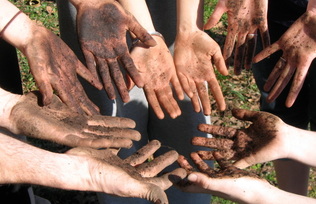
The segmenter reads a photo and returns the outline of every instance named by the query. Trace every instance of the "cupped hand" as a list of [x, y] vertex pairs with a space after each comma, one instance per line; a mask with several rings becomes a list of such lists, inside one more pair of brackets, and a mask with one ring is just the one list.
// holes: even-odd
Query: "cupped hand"
[[264, 91], [270, 91], [266, 101], [271, 102], [275, 100], [283, 90], [291, 79], [294, 78], [285, 103], [286, 107], [291, 107], [294, 103], [302, 87], [310, 66], [313, 60], [316, 56], [316, 36], [315, 38], [316, 31], [315, 27], [316, 23], [316, 15], [309, 12], [307, 12], [298, 19], [292, 25], [281, 37], [280, 39], [256, 55], [253, 62], [258, 62], [279, 50], [283, 50], [283, 54], [270, 74], [264, 87]]
[[104, 87], [110, 99], [116, 99], [115, 86], [118, 91], [123, 101], [128, 103], [129, 99], [129, 95], [123, 74], [120, 69], [120, 64], [122, 64], [133, 81], [138, 87], [143, 87], [144, 83], [140, 75], [137, 71], [134, 63], [129, 53], [126, 41], [126, 34], [129, 31], [148, 47], [156, 45], [155, 41], [130, 13], [123, 9], [117, 1], [109, 2], [102, 2], [98, 1], [91, 5], [88, 1], [75, 6], [77, 10], [77, 29], [81, 47], [85, 57], [87, 66], [96, 76], [99, 75], [104, 85]]
[[289, 127], [278, 117], [266, 112], [261, 112], [239, 109], [233, 109], [233, 116], [240, 120], [251, 121], [252, 124], [248, 127], [244, 129], [238, 129], [227, 127], [216, 126], [205, 124], [200, 124], [198, 128], [200, 131], [213, 134], [214, 138], [207, 138], [195, 137], [191, 140], [193, 145], [203, 146], [215, 149], [211, 151], [199, 151], [198, 154], [204, 159], [214, 159], [213, 155], [213, 151], [220, 153], [226, 160], [234, 160], [236, 161], [234, 165], [240, 168], [244, 168], [257, 163], [265, 162], [281, 158], [286, 158], [288, 154], [288, 151], [284, 144], [286, 144], [285, 140], [285, 135], [289, 134]]
[[[174, 97], [172, 87], [175, 91], [179, 99], [183, 99], [183, 94], [181, 86], [177, 77], [173, 60], [172, 56], [169, 51], [165, 43], [161, 37], [155, 36], [154, 37], [157, 43], [155, 47], [148, 48], [144, 47], [141, 43], [136, 44], [132, 50], [131, 55], [138, 69], [138, 71], [144, 82], [144, 86], [143, 88], [148, 102], [153, 109], [158, 118], [164, 118], [164, 113], [162, 108], [169, 114], [171, 118], [175, 118], [181, 114], [181, 111], [177, 102]], [[133, 86], [131, 84], [130, 88]]]
[[184, 178], [186, 174], [185, 170], [180, 168], [168, 173], [162, 175], [158, 177], [157, 174], [165, 168], [175, 162], [178, 158], [178, 153], [174, 151], [168, 152], [150, 161], [148, 159], [159, 149], [161, 145], [159, 141], [153, 140], [132, 155], [123, 160], [109, 149], [105, 150], [99, 150], [87, 148], [76, 148], [67, 152], [68, 154], [93, 157], [100, 160], [100, 164], [95, 168], [91, 168], [91, 175], [94, 185], [98, 187], [97, 191], [101, 191], [107, 193], [123, 197], [136, 197], [146, 199], [155, 203], [168, 203], [164, 190], [168, 189], [172, 184], [169, 178], [171, 176], [179, 178]]
[[13, 107], [8, 118], [10, 122], [7, 128], [15, 134], [21, 134], [32, 137], [48, 140], [72, 147], [83, 146], [83, 147], [100, 148], [112, 147], [115, 148], [129, 148], [133, 145], [132, 140], [139, 140], [141, 136], [139, 132], [131, 129], [135, 127], [135, 123], [132, 119], [114, 117], [97, 115], [92, 116], [82, 115], [70, 110], [66, 105], [62, 103], [58, 97], [54, 96], [52, 98], [51, 105], [43, 106], [38, 105], [41, 98], [38, 92], [31, 92], [19, 98], [20, 99]]
[[[264, 48], [270, 45], [270, 39], [268, 31], [267, 16], [267, 10], [268, 0], [243, 0], [239, 1], [231, 0], [219, 0], [214, 11], [207, 22], [204, 27], [206, 29], [210, 29], [215, 26], [225, 12], [227, 12], [228, 19], [228, 23], [227, 34], [223, 51], [223, 55], [228, 64], [234, 48], [235, 46], [234, 65], [234, 74], [240, 74], [243, 67], [250, 69], [252, 65], [252, 59], [254, 55], [256, 47], [257, 35], [257, 30], [259, 30], [262, 40]], [[236, 46], [234, 45], [237, 40]]]
[[227, 75], [228, 73], [220, 48], [216, 42], [204, 32], [200, 30], [197, 30], [188, 34], [178, 33], [175, 43], [174, 60], [178, 77], [185, 92], [191, 99], [194, 108], [196, 112], [200, 112], [200, 100], [205, 115], [210, 115], [211, 109], [210, 101], [206, 81], [210, 90], [217, 103], [219, 110], [223, 111], [226, 107], [223, 95], [215, 74], [213, 64], [222, 75]]
[[53, 91], [56, 91], [61, 100], [72, 109], [80, 113], [86, 113], [89, 115], [94, 114], [98, 114], [99, 110], [97, 106], [92, 103], [88, 98], [81, 85], [77, 77], [77, 73], [97, 88], [101, 89], [102, 85], [78, 59], [71, 49], [58, 37], [50, 31], [43, 27], [34, 25], [34, 30], [32, 38], [27, 42], [25, 47], [20, 50], [26, 55], [30, 68], [40, 92], [43, 94], [43, 101], [44, 105], [50, 104], [53, 97]]

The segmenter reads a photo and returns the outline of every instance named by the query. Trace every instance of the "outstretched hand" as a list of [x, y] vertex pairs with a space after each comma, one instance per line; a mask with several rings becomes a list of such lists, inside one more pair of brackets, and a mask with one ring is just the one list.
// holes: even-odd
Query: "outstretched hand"
[[84, 91], [81, 84], [78, 79], [76, 74], [78, 74], [100, 90], [102, 85], [97, 78], [93, 76], [89, 70], [81, 63], [71, 49], [58, 37], [50, 31], [43, 27], [34, 25], [34, 29], [33, 36], [21, 51], [25, 54], [29, 63], [31, 72], [34, 77], [39, 90], [43, 95], [43, 101], [44, 105], [50, 104], [53, 98], [53, 91], [56, 91], [58, 95], [64, 103], [68, 105], [71, 109], [80, 113], [86, 113], [89, 115], [100, 113], [98, 107], [91, 102]]
[[91, 168], [91, 174], [92, 180], [96, 182], [95, 185], [101, 188], [99, 191], [123, 197], [136, 197], [146, 199], [155, 203], [168, 203], [168, 200], [164, 191], [170, 187], [173, 183], [169, 180], [169, 176], [184, 178], [186, 175], [186, 171], [180, 168], [160, 176], [155, 176], [162, 170], [176, 161], [178, 157], [178, 153], [175, 151], [170, 151], [150, 161], [147, 160], [159, 149], [161, 145], [159, 141], [153, 140], [132, 155], [125, 159], [124, 160], [115, 155], [111, 150], [99, 150], [87, 148], [76, 148], [66, 152], [69, 154], [93, 157], [100, 160], [100, 164], [95, 168]]
[[103, 2], [97, 1], [92, 4], [87, 1], [82, 1], [80, 4], [76, 5], [77, 11], [77, 26], [78, 34], [82, 50], [84, 54], [88, 68], [93, 72], [95, 76], [99, 75], [104, 85], [104, 87], [110, 99], [116, 99], [115, 88], [116, 87], [123, 101], [128, 103], [129, 99], [128, 90], [124, 79], [124, 75], [121, 71], [119, 65], [122, 64], [133, 81], [138, 87], [144, 87], [144, 82], [137, 71], [128, 49], [126, 42], [126, 34], [129, 31], [148, 47], [156, 45], [155, 41], [130, 13], [123, 9], [117, 1], [109, 2]]
[[234, 74], [240, 74], [244, 65], [245, 69], [250, 69], [252, 65], [252, 59], [254, 55], [256, 47], [257, 35], [257, 30], [259, 30], [263, 43], [263, 47], [266, 47], [270, 45], [270, 37], [268, 31], [267, 16], [267, 12], [268, 0], [243, 0], [239, 1], [231, 0], [219, 0], [213, 13], [204, 27], [206, 29], [210, 29], [215, 26], [220, 19], [223, 13], [227, 12], [228, 18], [228, 23], [227, 34], [223, 51], [223, 56], [229, 65], [229, 60], [235, 46], [235, 41], [237, 40], [235, 51], [234, 62]]
[[[144, 90], [148, 102], [153, 109], [158, 118], [164, 118], [164, 113], [162, 108], [169, 114], [171, 118], [175, 118], [181, 114], [181, 111], [177, 102], [174, 97], [172, 87], [175, 91], [179, 99], [183, 99], [183, 94], [181, 86], [176, 74], [175, 68], [172, 56], [169, 51], [164, 41], [161, 37], [155, 36], [155, 40], [157, 41], [157, 45], [155, 47], [147, 48], [141, 43], [136, 44], [132, 50], [131, 54], [133, 59], [144, 82]], [[132, 86], [130, 84], [130, 89]]]
[[244, 168], [257, 163], [260, 163], [286, 157], [288, 153], [288, 148], [282, 148], [286, 143], [282, 140], [285, 140], [284, 135], [286, 135], [289, 130], [287, 125], [278, 117], [266, 112], [260, 112], [238, 109], [233, 109], [233, 116], [238, 119], [253, 122], [250, 126], [244, 129], [238, 129], [227, 127], [216, 126], [205, 124], [200, 124], [198, 128], [200, 131], [213, 134], [215, 138], [206, 138], [196, 137], [191, 140], [193, 145], [203, 146], [216, 149], [212, 151], [199, 151], [198, 154], [204, 159], [214, 159], [213, 155], [213, 151], [217, 152], [224, 158], [228, 160], [236, 160], [234, 165], [240, 168]]
[[282, 35], [280, 39], [265, 49], [255, 56], [254, 62], [258, 62], [274, 53], [280, 49], [284, 52], [282, 56], [275, 66], [268, 79], [264, 87], [264, 91], [270, 91], [266, 101], [271, 102], [275, 100], [293, 77], [293, 80], [285, 105], [290, 108], [294, 103], [302, 87], [312, 61], [316, 56], [315, 48], [316, 46], [316, 30], [314, 29], [316, 24], [316, 16], [310, 12], [305, 12], [300, 18], [296, 20], [288, 30]]
[[130, 129], [135, 127], [135, 123], [132, 119], [114, 117], [97, 115], [89, 116], [79, 114], [69, 109], [66, 105], [62, 103], [58, 97], [54, 96], [52, 98], [51, 104], [47, 106], [40, 106], [40, 100], [39, 93], [35, 93], [31, 92], [21, 97], [19, 101], [13, 106], [9, 116], [9, 124], [7, 128], [12, 132], [16, 134], [22, 134], [28, 136], [52, 141], [72, 147], [81, 146], [95, 148], [104, 148], [108, 147], [119, 148], [129, 148], [133, 145], [132, 140], [140, 140], [140, 132]]
[[208, 89], [205, 83], [206, 81], [208, 83], [210, 90], [217, 103], [219, 110], [223, 111], [226, 107], [224, 98], [220, 87], [215, 75], [213, 65], [213, 63], [220, 73], [224, 75], [228, 75], [228, 72], [218, 44], [204, 32], [200, 30], [196, 30], [198, 31], [192, 32], [188, 35], [186, 34], [178, 33], [175, 43], [174, 60], [178, 77], [185, 92], [191, 99], [195, 111], [200, 113], [200, 100], [205, 115], [210, 115], [211, 111], [210, 99], [209, 98]]

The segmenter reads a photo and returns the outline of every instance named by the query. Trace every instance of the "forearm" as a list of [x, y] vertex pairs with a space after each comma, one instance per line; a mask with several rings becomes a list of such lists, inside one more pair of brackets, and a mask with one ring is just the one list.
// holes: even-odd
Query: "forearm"
[[69, 2], [70, 2], [77, 8], [82, 5], [83, 5], [87, 6], [85, 5], [96, 7], [100, 5], [102, 5], [106, 3], [112, 3], [116, 1], [114, 0], [69, 0]]
[[177, 33], [198, 29], [202, 30], [203, 26], [203, 0], [177, 0]]
[[118, 0], [122, 6], [134, 16], [140, 24], [141, 25], [148, 31], [154, 31], [155, 29], [154, 25], [153, 24], [152, 19], [145, 0]]
[[79, 190], [91, 190], [89, 185], [90, 176], [88, 166], [86, 161], [77, 159], [78, 157], [61, 154], [52, 153], [32, 146], [0, 133], [0, 149], [1, 153], [0, 162], [0, 183], [25, 183], [41, 185], [57, 188]]

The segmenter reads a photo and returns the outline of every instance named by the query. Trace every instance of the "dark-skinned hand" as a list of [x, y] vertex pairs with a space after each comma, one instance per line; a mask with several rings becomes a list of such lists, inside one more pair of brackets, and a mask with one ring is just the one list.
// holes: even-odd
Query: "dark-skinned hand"
[[[149, 104], [153, 109], [158, 118], [164, 118], [164, 113], [162, 109], [163, 107], [168, 114], [169, 114], [171, 118], [175, 118], [181, 114], [181, 111], [179, 106], [173, 95], [172, 87], [173, 87], [179, 99], [183, 99], [183, 92], [179, 81], [176, 75], [175, 67], [172, 56], [169, 51], [167, 46], [162, 38], [158, 36], [154, 36], [157, 43], [156, 47], [147, 48], [141, 43], [137, 43], [132, 50], [131, 55], [138, 69], [138, 71], [144, 82], [144, 91], [146, 95], [147, 100]], [[129, 88], [133, 87], [132, 82]]]
[[219, 110], [223, 111], [226, 107], [223, 95], [215, 74], [213, 64], [222, 75], [227, 75], [228, 73], [220, 48], [216, 42], [207, 34], [200, 30], [194, 30], [196, 31], [185, 33], [178, 33], [175, 43], [174, 60], [178, 77], [185, 92], [191, 99], [194, 108], [196, 112], [200, 112], [201, 109], [200, 104], [200, 100], [205, 115], [211, 115], [211, 108], [208, 90], [206, 83], [207, 82], [210, 90], [217, 103]]
[[123, 9], [117, 1], [83, 1], [79, 4], [75, 5], [77, 9], [77, 30], [82, 50], [85, 57], [87, 66], [96, 76], [99, 75], [103, 83], [105, 89], [110, 99], [116, 99], [115, 88], [117, 89], [124, 103], [129, 101], [129, 95], [124, 76], [120, 69], [120, 63], [127, 71], [127, 73], [133, 81], [138, 87], [144, 87], [144, 82], [137, 70], [129, 52], [126, 41], [126, 34], [129, 31], [148, 47], [156, 45], [155, 41], [130, 13]]
[[33, 24], [34, 29], [33, 36], [26, 45], [25, 47], [19, 49], [26, 55], [30, 68], [40, 92], [43, 94], [43, 102], [45, 106], [51, 103], [53, 96], [53, 91], [56, 91], [61, 100], [73, 110], [80, 113], [85, 113], [89, 115], [94, 114], [98, 114], [99, 109], [89, 100], [80, 83], [77, 77], [77, 73], [97, 88], [101, 89], [102, 85], [80, 61], [69, 47], [58, 37], [50, 31], [43, 27]]
[[92, 157], [100, 160], [100, 165], [99, 167], [91, 169], [93, 181], [97, 182], [103, 192], [123, 197], [136, 197], [146, 199], [154, 203], [159, 203], [167, 204], [168, 200], [164, 191], [170, 187], [172, 183], [169, 179], [170, 176], [176, 177], [181, 179], [186, 176], [186, 170], [179, 168], [174, 170], [161, 176], [155, 176], [168, 166], [175, 162], [178, 158], [178, 153], [175, 151], [170, 151], [150, 161], [147, 160], [159, 149], [161, 145], [159, 141], [153, 140], [132, 155], [123, 160], [110, 150], [109, 149], [103, 150], [99, 150], [88, 148], [76, 148], [67, 152], [68, 154]]
[[60, 100], [57, 96], [53, 96], [50, 104], [46, 106], [40, 106], [39, 102], [41, 98], [38, 92], [32, 92], [20, 97], [16, 104], [11, 109], [6, 111], [9, 112], [9, 122], [6, 123], [7, 129], [16, 134], [20, 134], [41, 139], [48, 140], [72, 147], [82, 146], [80, 147], [103, 148], [109, 147], [118, 148], [129, 148], [133, 145], [132, 140], [140, 140], [140, 132], [130, 129], [135, 127], [135, 123], [132, 119], [114, 117], [97, 115], [90, 116], [78, 114], [70, 109], [64, 104]]
[[275, 66], [273, 70], [270, 74], [264, 87], [264, 91], [270, 91], [266, 101], [271, 102], [275, 100], [293, 77], [293, 81], [285, 103], [286, 107], [291, 107], [294, 103], [302, 87], [310, 66], [313, 60], [316, 56], [316, 38], [315, 36], [316, 32], [315, 28], [316, 24], [316, 15], [312, 12], [306, 12], [292, 24], [290, 28], [282, 35], [280, 39], [256, 55], [253, 62], [258, 62], [279, 50], [284, 51], [282, 56]]
[[270, 45], [270, 37], [268, 32], [267, 15], [267, 10], [268, 0], [242, 0], [238, 1], [232, 0], [219, 0], [213, 13], [204, 27], [206, 29], [210, 29], [215, 26], [225, 12], [227, 12], [228, 19], [228, 23], [227, 34], [223, 51], [223, 55], [226, 62], [229, 66], [229, 60], [235, 46], [234, 65], [234, 73], [238, 75], [241, 73], [243, 67], [250, 69], [252, 65], [252, 59], [254, 55], [256, 47], [257, 35], [257, 29], [260, 32], [264, 48]]
[[[283, 137], [288, 134], [289, 128], [281, 119], [274, 115], [266, 112], [262, 112], [239, 109], [234, 109], [232, 112], [235, 118], [246, 121], [251, 121], [252, 124], [248, 127], [243, 129], [237, 129], [228, 127], [224, 127], [205, 124], [200, 124], [198, 128], [200, 131], [212, 134], [215, 138], [208, 138], [194, 137], [191, 144], [212, 148], [223, 157], [228, 160], [234, 160], [236, 161], [234, 165], [240, 168], [244, 168], [257, 163], [265, 162], [281, 158], [285, 158], [288, 154], [288, 148], [283, 148], [284, 140], [287, 138]], [[202, 159], [213, 159], [213, 151], [199, 151], [198, 153]]]

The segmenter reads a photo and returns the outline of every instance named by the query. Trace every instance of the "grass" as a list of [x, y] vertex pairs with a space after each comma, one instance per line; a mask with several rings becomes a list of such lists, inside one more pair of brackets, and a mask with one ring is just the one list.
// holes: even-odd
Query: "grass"
[[[244, 72], [239, 76], [235, 76], [230, 69], [231, 74], [228, 76], [224, 76], [217, 74], [218, 80], [220, 84], [227, 103], [227, 111], [220, 113], [216, 111], [216, 104], [214, 100], [210, 98], [213, 110], [212, 117], [212, 122], [217, 125], [220, 125], [236, 127], [242, 127], [246, 124], [235, 119], [231, 116], [230, 111], [232, 108], [237, 107], [254, 110], [259, 110], [259, 99], [260, 95], [253, 78], [251, 72]], [[38, 23], [53, 31], [57, 35], [59, 35], [58, 15], [56, 5], [54, 1], [43, 1], [38, 5], [36, 1], [14, 0], [9, 0], [16, 5]], [[63, 191], [56, 189], [35, 186], [35, 192], [50, 200], [55, 204], [80, 203], [97, 203], [97, 201], [94, 193], [71, 191]], [[30, 73], [28, 64], [24, 55], [18, 51], [19, 62], [20, 66], [24, 92], [28, 92], [37, 89], [33, 77]], [[249, 170], [254, 172], [263, 178], [267, 179], [272, 184], [277, 185], [274, 170], [271, 162], [259, 164], [249, 167]], [[218, 25], [209, 31], [206, 32], [221, 45], [223, 45], [226, 33], [227, 23], [227, 16], [223, 15]], [[205, 0], [205, 7], [204, 20], [206, 21], [210, 15], [214, 10], [217, 0]], [[310, 186], [309, 197], [316, 197], [315, 181], [316, 175], [312, 169], [310, 179]], [[214, 196], [212, 204], [234, 203]]]

